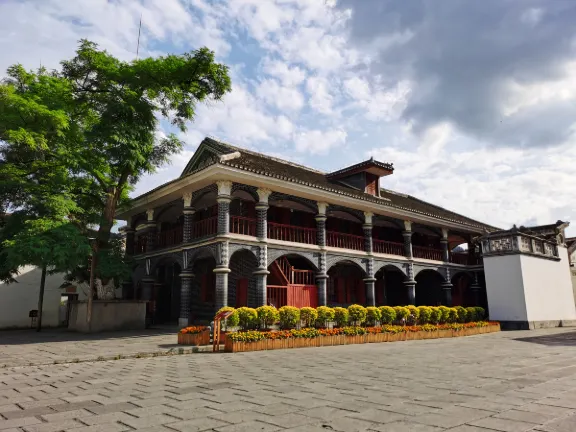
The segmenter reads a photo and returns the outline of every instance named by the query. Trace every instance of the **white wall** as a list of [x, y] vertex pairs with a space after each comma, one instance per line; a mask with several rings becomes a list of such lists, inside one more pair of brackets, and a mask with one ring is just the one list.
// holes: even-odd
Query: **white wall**
[[525, 255], [521, 255], [522, 272], [528, 317], [528, 321], [576, 320], [576, 310], [570, 271], [567, 264], [568, 260], [567, 249], [563, 247], [557, 247], [561, 261], [554, 261]]
[[498, 321], [528, 321], [521, 266], [520, 254], [516, 255], [507, 255], [484, 257], [484, 267], [486, 282], [486, 287], [490, 319]]
[[[30, 310], [36, 310], [38, 305], [38, 299], [41, 275], [41, 269], [31, 266], [27, 266], [20, 269], [20, 274], [16, 277], [17, 283], [6, 284], [0, 281], [0, 329], [9, 328], [25, 328], [30, 327], [30, 321], [29, 314]], [[64, 283], [63, 274], [46, 275], [45, 290], [43, 308], [43, 327], [56, 327], [59, 323], [59, 307], [62, 290], [58, 288]]]

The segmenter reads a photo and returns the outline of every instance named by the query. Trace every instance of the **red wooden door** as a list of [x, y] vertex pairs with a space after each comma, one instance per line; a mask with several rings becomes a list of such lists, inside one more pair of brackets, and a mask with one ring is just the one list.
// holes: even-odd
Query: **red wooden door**
[[340, 277], [336, 277], [338, 278], [335, 278], [334, 283], [336, 290], [337, 299], [337, 303], [346, 303], [346, 290], [345, 279]]
[[248, 278], [242, 278], [237, 281], [236, 292], [236, 308], [240, 307], [247, 306], [248, 296]]

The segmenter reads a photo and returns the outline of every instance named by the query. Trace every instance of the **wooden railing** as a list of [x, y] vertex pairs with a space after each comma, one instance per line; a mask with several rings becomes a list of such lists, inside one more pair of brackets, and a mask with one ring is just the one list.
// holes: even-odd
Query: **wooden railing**
[[282, 256], [275, 261], [276, 264], [280, 270], [282, 277], [286, 284], [291, 283], [292, 279], [292, 270], [293, 268], [288, 260], [285, 256]]
[[328, 231], [326, 234], [327, 235], [326, 242], [327, 246], [339, 248], [359, 250], [365, 250], [365, 239], [363, 236], [359, 236], [337, 232]]
[[273, 239], [299, 243], [316, 244], [317, 240], [317, 230], [313, 228], [307, 228], [275, 223], [273, 222], [268, 222], [268, 238]]
[[192, 229], [192, 238], [195, 239], [204, 237], [216, 234], [218, 221], [217, 217], [210, 217], [212, 218], [205, 219], [197, 222], [193, 224]]
[[147, 250], [147, 235], [141, 235], [136, 238], [135, 243], [135, 249], [134, 254], [138, 254], [145, 253]]
[[182, 243], [183, 239], [183, 226], [180, 226], [161, 232], [157, 234], [157, 241], [156, 248], [160, 249], [176, 245]]
[[405, 254], [404, 248], [404, 244], [381, 240], [373, 239], [373, 251], [376, 253], [380, 253], [393, 255], [404, 256]]
[[233, 233], [252, 236], [256, 236], [256, 219], [249, 218], [240, 216], [230, 216], [230, 232]]
[[268, 305], [272, 305], [278, 308], [282, 307], [287, 305], [287, 286], [281, 286], [267, 285], [267, 301]]
[[315, 272], [312, 270], [300, 270], [292, 268], [292, 276], [291, 274], [292, 279], [291, 283], [298, 285], [315, 285]]
[[469, 257], [468, 253], [450, 253], [450, 262], [457, 264], [467, 265], [469, 262]]
[[283, 286], [267, 285], [267, 303], [276, 307], [277, 308], [288, 305], [300, 308], [305, 306], [312, 307], [317, 307], [317, 287], [314, 285], [291, 285]]
[[439, 261], [443, 261], [443, 251], [440, 249], [418, 246], [413, 246], [412, 248], [414, 257], [419, 258], [432, 260]]

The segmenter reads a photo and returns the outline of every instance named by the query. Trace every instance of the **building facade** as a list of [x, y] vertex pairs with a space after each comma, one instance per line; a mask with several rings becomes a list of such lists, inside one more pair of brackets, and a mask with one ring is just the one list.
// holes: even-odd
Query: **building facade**
[[394, 173], [392, 164], [369, 160], [329, 174], [206, 138], [201, 144], [180, 177], [134, 199], [130, 208], [117, 214], [117, 219], [125, 220], [126, 250], [135, 260], [132, 280], [124, 288], [124, 297], [150, 300], [150, 313], [156, 323], [187, 323], [209, 321], [222, 306], [292, 305], [296, 306], [345, 305], [356, 303], [367, 305], [487, 305], [483, 265], [477, 240], [481, 235], [497, 229], [412, 197], [381, 188], [379, 179]]

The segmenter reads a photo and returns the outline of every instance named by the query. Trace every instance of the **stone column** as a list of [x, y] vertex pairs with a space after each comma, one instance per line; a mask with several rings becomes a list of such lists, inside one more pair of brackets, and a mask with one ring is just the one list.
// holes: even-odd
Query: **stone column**
[[146, 242], [146, 253], [154, 250], [156, 246], [157, 238], [157, 225], [154, 219], [154, 209], [149, 209], [146, 211], [147, 215], [147, 221], [143, 229], [143, 233], [145, 233], [147, 239]]
[[231, 194], [232, 182], [228, 181], [217, 181], [218, 191], [217, 199], [218, 207], [218, 221], [217, 234], [220, 236], [225, 236], [229, 234], [230, 228], [230, 210]]
[[257, 190], [259, 201], [256, 205], [257, 223], [257, 231], [256, 235], [259, 241], [267, 241], [267, 211], [269, 207], [268, 201], [269, 197], [272, 192], [268, 189], [260, 188]]
[[404, 247], [405, 257], [409, 259], [413, 259], [412, 244], [411, 239], [412, 235], [412, 231], [411, 222], [409, 221], [404, 221], [405, 230], [402, 233], [404, 240]]
[[270, 273], [267, 269], [267, 244], [264, 242], [259, 245], [258, 266], [257, 270], [253, 273], [256, 279], [257, 287], [257, 306], [263, 306], [268, 304], [267, 293], [267, 275]]
[[444, 228], [442, 228], [442, 237], [440, 241], [442, 249], [442, 252], [443, 262], [447, 263], [450, 262], [450, 257], [448, 245], [448, 230]]
[[322, 251], [319, 255], [319, 271], [316, 275], [317, 292], [318, 300], [318, 306], [327, 306], [328, 302], [327, 293], [327, 283], [328, 277], [326, 270], [326, 252]]
[[215, 284], [215, 303], [216, 311], [223, 307], [227, 306], [228, 298], [228, 274], [232, 271], [228, 268], [229, 258], [228, 254], [229, 246], [227, 241], [217, 243], [218, 254], [216, 267], [213, 271], [216, 277]]
[[453, 286], [451, 282], [451, 275], [450, 270], [449, 268], [445, 268], [445, 281], [441, 284], [443, 296], [442, 302], [443, 302], [445, 306], [451, 307], [452, 305], [452, 290]]
[[364, 279], [365, 286], [366, 290], [366, 306], [376, 306], [375, 287], [376, 278], [372, 277], [369, 277]]
[[180, 314], [179, 315], [179, 327], [185, 327], [189, 325], [191, 320], [191, 295], [193, 279], [194, 275], [191, 270], [185, 270], [180, 274], [181, 282]]
[[365, 220], [363, 227], [365, 243], [365, 251], [369, 254], [373, 254], [373, 247], [372, 230], [373, 226], [372, 223], [373, 213], [369, 212], [364, 212]]
[[472, 294], [473, 300], [475, 306], [480, 306], [481, 304], [480, 293], [481, 287], [478, 282], [478, 276], [477, 272], [473, 272], [474, 276], [474, 280], [471, 285], [470, 288]]
[[326, 244], [326, 219], [327, 221], [326, 211], [328, 204], [321, 202], [317, 202], [318, 209], [318, 213], [315, 219], [317, 223], [317, 243], [321, 248], [325, 248]]
[[189, 242], [193, 239], [192, 235], [193, 225], [193, 221], [194, 215], [196, 211], [194, 207], [192, 207], [192, 192], [186, 192], [183, 197], [184, 204], [183, 211], [183, 242], [185, 243]]
[[407, 289], [408, 303], [410, 305], [415, 305], [415, 290], [416, 282], [414, 278], [414, 271], [412, 262], [408, 262], [406, 265], [407, 273], [407, 280], [403, 282]]

